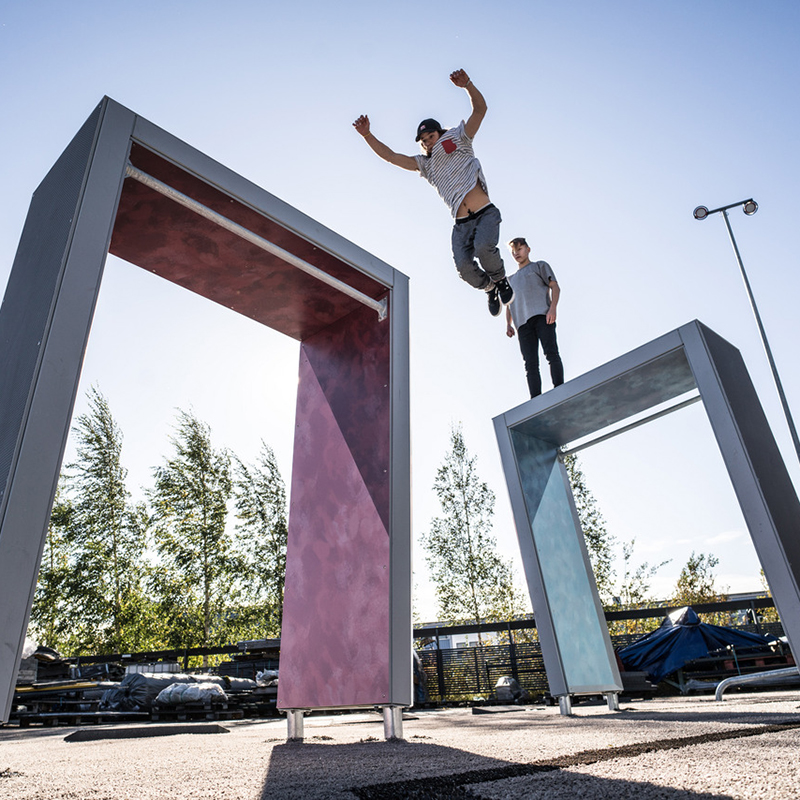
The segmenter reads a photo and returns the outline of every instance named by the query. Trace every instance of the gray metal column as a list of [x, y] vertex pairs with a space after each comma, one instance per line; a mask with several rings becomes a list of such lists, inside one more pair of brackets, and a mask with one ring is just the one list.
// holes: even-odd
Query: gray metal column
[[701, 323], [695, 323], [678, 329], [685, 344], [686, 354], [705, 405], [711, 425], [791, 648], [796, 658], [800, 653], [800, 503], [741, 355], [737, 349]]
[[124, 163], [135, 115], [105, 98], [53, 167], [34, 194], [0, 313], [0, 464], [0, 581], [4, 598], [0, 606], [0, 706], [3, 720], [7, 720], [52, 504], [68, 432], [83, 359], [122, 184]]

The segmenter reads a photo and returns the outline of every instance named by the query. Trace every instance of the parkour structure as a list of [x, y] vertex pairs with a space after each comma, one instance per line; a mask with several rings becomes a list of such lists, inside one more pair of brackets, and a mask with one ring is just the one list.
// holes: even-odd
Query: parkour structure
[[[402, 708], [412, 704], [408, 279], [403, 274], [113, 100], [104, 98], [35, 191], [0, 311], [0, 710], [7, 720], [91, 322], [108, 252], [301, 342], [278, 700], [287, 714], [289, 739], [302, 739], [304, 710], [381, 707], [386, 738], [402, 737]], [[739, 352], [699, 322], [693, 322], [501, 415], [494, 422], [551, 692], [569, 714], [572, 695], [605, 693], [612, 709], [622, 688], [562, 457], [566, 446], [697, 389], [698, 394], [668, 410], [702, 399], [794, 654], [800, 646], [800, 505]]]
[[494, 423], [551, 694], [558, 698], [562, 714], [570, 714], [572, 696], [605, 693], [613, 710], [622, 687], [563, 458], [564, 454], [582, 449], [696, 402], [702, 401], [794, 656], [800, 655], [800, 503], [739, 350], [696, 320], [496, 417]]
[[290, 739], [301, 739], [303, 710], [380, 706], [387, 738], [402, 737], [402, 707], [412, 705], [408, 280], [405, 275], [197, 150], [109, 98], [103, 98], [34, 193], [0, 311], [0, 710], [7, 721], [89, 332], [108, 252], [301, 342], [292, 475], [278, 706], [287, 712]]

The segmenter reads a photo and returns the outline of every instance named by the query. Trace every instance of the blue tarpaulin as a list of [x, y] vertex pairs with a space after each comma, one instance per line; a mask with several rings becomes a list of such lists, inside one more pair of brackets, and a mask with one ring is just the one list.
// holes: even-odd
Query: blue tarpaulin
[[626, 671], [646, 671], [652, 681], [657, 682], [692, 660], [706, 656], [715, 651], [723, 649], [730, 645], [743, 649], [762, 648], [774, 641], [773, 637], [733, 629], [701, 622], [695, 611], [690, 607], [684, 607], [673, 612], [667, 616], [659, 628], [628, 646], [619, 650], [618, 655]]

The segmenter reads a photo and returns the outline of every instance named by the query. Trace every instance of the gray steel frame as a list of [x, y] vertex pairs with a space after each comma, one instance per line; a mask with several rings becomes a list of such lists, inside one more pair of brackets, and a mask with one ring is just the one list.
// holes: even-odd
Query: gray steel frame
[[[562, 652], [570, 638], [587, 632], [555, 619], [547, 592], [547, 564], [540, 560], [539, 549], [547, 545], [548, 527], [537, 520], [537, 504], [543, 493], [540, 484], [548, 479], [562, 447], [693, 390], [698, 389], [793, 652], [799, 653], [800, 639], [800, 503], [739, 351], [699, 321], [694, 321], [495, 418], [494, 422], [552, 695], [580, 694], [586, 688], [571, 685]], [[590, 583], [591, 602], [599, 614], [589, 625], [609, 639], [592, 577]], [[616, 667], [600, 658], [596, 666], [600, 677], [616, 672]], [[572, 563], [572, 569], [592, 573], [584, 545], [581, 563]], [[575, 516], [572, 494], [562, 500]], [[609, 642], [604, 648], [610, 660], [613, 656]]]
[[83, 360], [132, 143], [140, 143], [384, 285], [390, 294], [392, 312], [385, 324], [391, 325], [391, 574], [390, 689], [389, 704], [409, 705], [412, 697], [411, 644], [410, 437], [409, 431], [408, 280], [405, 275], [178, 139], [110, 99], [103, 99], [35, 192], [0, 311], [0, 497], [0, 713], [7, 720], [59, 472], [69, 430]]

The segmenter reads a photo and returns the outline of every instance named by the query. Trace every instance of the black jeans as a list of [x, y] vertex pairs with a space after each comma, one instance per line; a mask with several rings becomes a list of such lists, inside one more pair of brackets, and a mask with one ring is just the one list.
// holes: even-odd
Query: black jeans
[[547, 324], [545, 315], [535, 315], [518, 328], [519, 345], [523, 357], [528, 385], [531, 397], [535, 397], [541, 394], [542, 388], [539, 367], [539, 358], [538, 349], [541, 342], [542, 349], [549, 364], [552, 382], [554, 387], [564, 383], [563, 365], [558, 350], [556, 335], [556, 324]]

